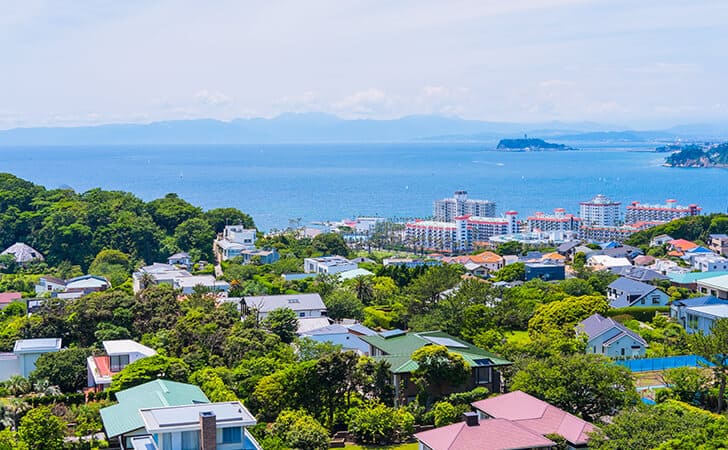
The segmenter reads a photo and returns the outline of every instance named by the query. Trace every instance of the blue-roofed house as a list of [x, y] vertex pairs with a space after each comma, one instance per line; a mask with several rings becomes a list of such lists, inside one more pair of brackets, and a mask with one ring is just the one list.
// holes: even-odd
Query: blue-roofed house
[[376, 335], [376, 332], [360, 324], [331, 324], [321, 328], [309, 330], [299, 334], [303, 337], [309, 338], [318, 342], [327, 342], [341, 346], [343, 351], [351, 350], [356, 352], [361, 355], [368, 356], [370, 349], [369, 344], [360, 339], [360, 336], [367, 336]]
[[606, 318], [598, 314], [594, 314], [578, 324], [576, 328], [577, 334], [584, 334], [588, 337], [587, 348], [587, 353], [594, 353], [616, 358], [640, 357], [645, 355], [648, 344], [641, 336], [620, 323], [610, 318]]
[[612, 308], [621, 308], [634, 306], [643, 307], [658, 307], [668, 305], [670, 298], [667, 294], [655, 286], [628, 278], [621, 277], [609, 284], [607, 290], [607, 297]]
[[687, 320], [685, 310], [688, 308], [722, 304], [728, 304], [728, 300], [720, 299], [714, 296], [705, 296], [701, 297], [691, 298], [674, 301], [670, 306], [670, 317], [680, 323], [683, 327], [687, 327]]

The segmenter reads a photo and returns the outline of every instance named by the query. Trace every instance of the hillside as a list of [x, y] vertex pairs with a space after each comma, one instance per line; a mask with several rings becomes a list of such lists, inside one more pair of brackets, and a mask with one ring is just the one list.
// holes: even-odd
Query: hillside
[[728, 142], [716, 145], [707, 145], [703, 146], [697, 145], [691, 145], [681, 148], [681, 150], [668, 156], [665, 160], [665, 165], [672, 167], [728, 167]]
[[693, 241], [697, 240], [704, 242], [708, 242], [708, 235], [715, 234], [728, 233], [728, 214], [712, 214], [703, 216], [695, 216], [674, 220], [664, 224], [638, 232], [631, 236], [625, 243], [629, 245], [638, 246], [644, 246], [649, 245], [651, 239], [655, 236], [666, 234], [676, 239], [685, 239]]

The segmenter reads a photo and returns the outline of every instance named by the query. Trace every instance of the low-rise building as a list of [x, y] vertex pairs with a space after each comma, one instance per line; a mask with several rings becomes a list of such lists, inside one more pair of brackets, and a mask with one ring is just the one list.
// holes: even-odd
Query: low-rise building
[[106, 355], [91, 356], [87, 358], [87, 386], [98, 391], [106, 389], [111, 383], [113, 375], [121, 371], [128, 365], [136, 361], [156, 354], [155, 350], [131, 340], [111, 340], [102, 342]]
[[599, 254], [592, 254], [587, 257], [587, 266], [596, 270], [612, 270], [616, 268], [628, 267], [632, 267], [630, 260], [625, 257], [615, 257]]
[[40, 295], [50, 293], [50, 297], [68, 299], [78, 298], [91, 293], [104, 291], [110, 288], [111, 284], [105, 277], [94, 275], [84, 275], [66, 280], [62, 280], [54, 277], [44, 276], [39, 278], [39, 282], [35, 287], [35, 292]]
[[650, 246], [652, 247], [656, 247], [664, 245], [669, 243], [669, 242], [674, 240], [674, 238], [666, 234], [660, 234], [660, 235], [653, 237], [650, 242]]
[[499, 270], [505, 265], [503, 257], [491, 251], [485, 251], [475, 255], [465, 255], [453, 257], [446, 257], [442, 258], [443, 262], [451, 264], [461, 264], [468, 268], [468, 265], [476, 265], [480, 268], [485, 269], [485, 274]]
[[417, 369], [418, 365], [412, 358], [412, 354], [420, 348], [430, 345], [438, 345], [446, 347], [448, 351], [460, 355], [470, 367], [471, 375], [464, 385], [456, 386], [440, 386], [443, 394], [468, 390], [481, 386], [487, 388], [489, 392], [502, 392], [503, 388], [499, 368], [513, 364], [512, 363], [492, 353], [440, 331], [421, 332], [417, 333], [398, 330], [394, 330], [374, 335], [359, 337], [370, 345], [369, 353], [376, 360], [387, 361], [390, 365], [390, 371], [395, 389], [395, 397], [398, 403], [408, 403], [416, 397], [418, 389], [412, 379], [413, 372]]
[[42, 354], [54, 352], [58, 352], [61, 348], [62, 341], [61, 338], [40, 338], [38, 339], [27, 339], [17, 340], [14, 345], [12, 353], [0, 353], [0, 382], [6, 380], [15, 375], [19, 375], [27, 379], [34, 370], [37, 361]]
[[186, 270], [177, 268], [176, 266], [162, 263], [156, 263], [141, 268], [132, 274], [133, 285], [133, 289], [136, 294], [144, 288], [143, 283], [149, 283], [156, 285], [167, 284], [171, 286], [175, 289], [180, 289], [182, 294], [187, 295], [191, 294], [197, 286], [201, 287], [215, 293], [228, 292], [230, 288], [230, 284], [222, 280], [217, 280], [213, 275], [193, 275]]
[[0, 252], [0, 255], [12, 255], [14, 258], [16, 263], [20, 265], [24, 265], [34, 261], [44, 261], [44, 257], [41, 253], [25, 243], [18, 242]]
[[685, 319], [685, 328], [686, 332], [691, 334], [700, 333], [707, 335], [711, 334], [712, 327], [718, 319], [728, 319], [728, 303], [714, 304], [700, 306], [688, 307], [684, 309]]
[[697, 297], [678, 300], [673, 301], [670, 307], [670, 317], [679, 323], [685, 328], [687, 328], [687, 319], [686, 310], [687, 308], [698, 307], [713, 305], [728, 304], [728, 300], [722, 299], [712, 296], [705, 296], [701, 297]]
[[620, 323], [610, 318], [606, 318], [597, 313], [580, 322], [576, 328], [577, 334], [584, 333], [587, 337], [587, 353], [591, 353], [600, 354], [614, 358], [622, 358], [641, 357], [645, 355], [648, 344], [641, 336]]
[[178, 252], [168, 257], [168, 265], [180, 266], [184, 268], [189, 270], [192, 266], [192, 261], [190, 255], [186, 252]]
[[710, 240], [710, 249], [719, 255], [728, 256], [728, 234], [712, 234], [709, 236]]
[[696, 281], [697, 289], [702, 294], [715, 296], [721, 299], [728, 299], [728, 274], [719, 276], [701, 279]]
[[662, 280], [666, 280], [669, 278], [656, 271], [644, 267], [628, 266], [623, 266], [619, 267], [614, 267], [610, 269], [611, 272], [622, 277], [628, 278], [633, 280], [647, 283]]
[[344, 257], [336, 255], [328, 256], [313, 258], [304, 258], [304, 273], [327, 274], [336, 274], [342, 272], [350, 271], [358, 268], [357, 264], [356, 264]]
[[268, 295], [262, 296], [249, 296], [243, 297], [243, 315], [250, 314], [253, 310], [257, 313], [259, 320], [265, 319], [269, 313], [276, 309], [283, 308], [287, 308], [293, 310], [299, 318], [326, 317], [327, 313], [326, 306], [318, 293], [311, 293], [303, 294]]
[[711, 253], [712, 254], [702, 254], [692, 258], [692, 265], [693, 269], [703, 272], [711, 272], [728, 271], [728, 258], [716, 255]]
[[528, 281], [537, 278], [547, 281], [564, 280], [565, 278], [565, 268], [564, 264], [540, 263], [525, 263], [525, 280]]
[[14, 302], [22, 302], [22, 293], [18, 292], [2, 292], [0, 295], [0, 310], [5, 309], [9, 305]]
[[247, 229], [242, 225], [233, 225], [231, 226], [226, 226], [223, 231], [213, 243], [213, 249], [218, 259], [224, 261], [240, 256], [243, 251], [255, 249], [255, 245], [257, 233], [257, 229]]
[[670, 298], [667, 294], [655, 286], [649, 284], [623, 277], [622, 276], [608, 285], [607, 290], [607, 298], [610, 302], [611, 308], [620, 308], [636, 306], [643, 307], [657, 307], [669, 305]]

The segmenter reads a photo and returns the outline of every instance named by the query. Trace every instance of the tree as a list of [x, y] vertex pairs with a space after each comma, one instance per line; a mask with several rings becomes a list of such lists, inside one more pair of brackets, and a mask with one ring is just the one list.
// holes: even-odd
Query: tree
[[54, 415], [49, 407], [39, 407], [31, 410], [21, 419], [18, 434], [19, 440], [27, 444], [30, 449], [57, 450], [62, 450], [65, 435], [66, 423], [60, 418]]
[[32, 380], [46, 380], [52, 384], [57, 386], [64, 392], [76, 392], [86, 387], [87, 379], [86, 360], [92, 353], [90, 349], [82, 348], [72, 348], [49, 353], [42, 354], [37, 361], [35, 370], [31, 375]]
[[131, 269], [131, 262], [128, 256], [124, 253], [117, 250], [105, 249], [98, 253], [89, 267], [88, 272], [91, 274], [106, 277], [114, 287], [118, 286], [128, 279]]
[[438, 395], [442, 393], [443, 388], [447, 385], [452, 386], [458, 386], [464, 383], [467, 379], [469, 375], [469, 368], [462, 356], [448, 351], [447, 347], [440, 345], [428, 345], [416, 350], [412, 355], [412, 360], [417, 363], [418, 367], [414, 372], [414, 380], [420, 387], [422, 393], [427, 396], [427, 391], [437, 391]]
[[[706, 411], [685, 404], [674, 400], [669, 400], [664, 403], [649, 407], [640, 405], [622, 410], [605, 426], [593, 435], [589, 443], [589, 448], [594, 450], [653, 449], [672, 439], [698, 434], [707, 427], [718, 420], [722, 420]], [[669, 447], [665, 449], [712, 448], [726, 448], [721, 446], [715, 447]]]
[[349, 426], [349, 431], [358, 442], [365, 444], [378, 444], [399, 442], [410, 436], [413, 431], [414, 423], [414, 417], [404, 409], [396, 409], [377, 402], [368, 402], [362, 406], [357, 408], [350, 413]]
[[184, 250], [189, 252], [192, 259], [197, 260], [203, 259], [209, 261], [213, 260], [212, 245], [216, 235], [215, 231], [205, 219], [195, 217], [187, 220], [178, 225], [174, 232], [174, 237], [178, 249]]
[[434, 423], [435, 427], [441, 427], [455, 422], [458, 420], [460, 413], [452, 404], [446, 401], [440, 401], [435, 404], [433, 408]]
[[155, 380], [161, 378], [173, 381], [183, 382], [187, 382], [190, 372], [187, 364], [182, 359], [160, 355], [156, 355], [140, 359], [128, 365], [120, 372], [113, 376], [111, 385], [108, 391], [113, 393]]
[[444, 265], [431, 267], [411, 283], [408, 290], [412, 297], [412, 301], [409, 309], [411, 314], [418, 314], [426, 312], [432, 309], [438, 301], [442, 292], [452, 288], [459, 282], [462, 274], [462, 266], [454, 265]]
[[370, 304], [374, 296], [374, 284], [371, 276], [359, 276], [352, 279], [350, 283], [355, 293], [357, 298], [364, 304]]
[[313, 238], [311, 243], [314, 250], [321, 253], [326, 256], [331, 255], [348, 256], [349, 252], [348, 246], [341, 235], [337, 233], [322, 233]]
[[618, 410], [637, 401], [634, 382], [630, 371], [624, 367], [613, 364], [607, 357], [595, 354], [578, 354], [570, 356], [556, 355], [540, 360], [532, 360], [514, 376], [511, 389], [524, 391], [565, 410], [573, 414], [579, 415], [587, 421], [592, 421], [601, 417], [614, 414]]
[[715, 321], [710, 331], [710, 334], [696, 333], [689, 336], [689, 343], [695, 352], [706, 360], [713, 364], [712, 368], [715, 378], [718, 382], [719, 386], [717, 409], [718, 413], [722, 411], [724, 407], [724, 400], [726, 388], [726, 381], [728, 377], [728, 343], [728, 319], [720, 319]]
[[268, 314], [262, 323], [263, 327], [273, 333], [279, 336], [282, 342], [287, 343], [291, 343], [295, 337], [298, 326], [298, 322], [296, 314], [292, 309], [283, 307], [275, 309]]
[[706, 402], [711, 383], [711, 378], [705, 373], [706, 369], [690, 367], [679, 367], [665, 370], [662, 374], [662, 378], [665, 384], [669, 388], [664, 390], [679, 400], [697, 406], [704, 405]]
[[164, 198], [153, 200], [147, 204], [147, 209], [156, 223], [169, 233], [173, 232], [180, 224], [189, 219], [200, 216], [202, 212], [200, 208], [195, 207], [173, 193], [168, 193]]
[[566, 336], [574, 336], [575, 331], [575, 327], [579, 322], [596, 313], [604, 314], [609, 309], [609, 305], [606, 299], [601, 296], [582, 296], [580, 297], [568, 297], [560, 301], [554, 301], [537, 307], [534, 315], [528, 323], [529, 333], [532, 337], [538, 334], [548, 334], [553, 331], [558, 331], [562, 333]]
[[523, 252], [523, 245], [516, 241], [510, 241], [499, 245], [496, 250], [499, 255], [521, 255]]
[[329, 435], [326, 429], [314, 418], [302, 411], [287, 410], [280, 413], [273, 426], [273, 433], [282, 437], [283, 442], [290, 448], [304, 450], [327, 450], [329, 446]]
[[207, 220], [216, 233], [221, 233], [226, 225], [242, 225], [247, 229], [253, 229], [255, 226], [252, 217], [235, 208], [214, 208], [203, 213], [203, 217]]
[[363, 310], [364, 306], [354, 293], [348, 289], [342, 288], [336, 289], [323, 299], [327, 309], [327, 316], [335, 320], [347, 318], [361, 320], [363, 319]]
[[497, 281], [503, 281], [508, 282], [519, 281], [525, 280], [525, 263], [516, 262], [505, 266], [497, 271], [493, 273], [494, 279]]

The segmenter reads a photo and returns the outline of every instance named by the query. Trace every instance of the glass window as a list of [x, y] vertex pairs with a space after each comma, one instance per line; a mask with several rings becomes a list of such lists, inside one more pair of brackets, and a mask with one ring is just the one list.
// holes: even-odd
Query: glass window
[[491, 382], [491, 367], [480, 367], [475, 369], [475, 384], [487, 384]]
[[110, 370], [113, 372], [118, 372], [122, 370], [125, 366], [129, 364], [129, 354], [125, 355], [116, 355], [110, 356]]
[[162, 450], [172, 450], [172, 435], [169, 433], [164, 433], [161, 435], [162, 439]]
[[196, 430], [194, 431], [186, 431], [181, 433], [182, 437], [182, 445], [181, 450], [199, 450], [199, 445], [200, 435], [199, 437], [200, 432]]
[[242, 442], [242, 429], [239, 427], [234, 427], [230, 428], [222, 428], [222, 443], [225, 444], [239, 443]]

